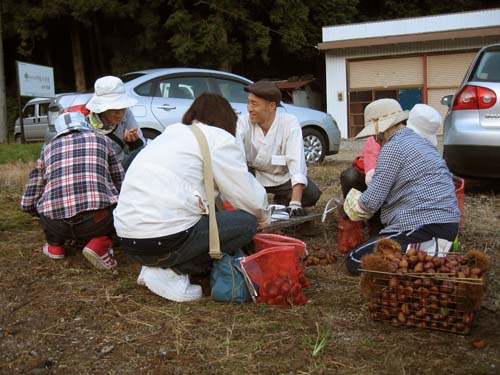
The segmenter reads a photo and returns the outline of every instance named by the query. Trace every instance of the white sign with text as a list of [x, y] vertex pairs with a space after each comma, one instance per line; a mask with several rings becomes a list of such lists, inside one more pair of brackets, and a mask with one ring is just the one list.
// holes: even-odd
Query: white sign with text
[[17, 61], [18, 77], [20, 96], [37, 97], [54, 97], [55, 95], [54, 81], [53, 68], [51, 67], [21, 62]]

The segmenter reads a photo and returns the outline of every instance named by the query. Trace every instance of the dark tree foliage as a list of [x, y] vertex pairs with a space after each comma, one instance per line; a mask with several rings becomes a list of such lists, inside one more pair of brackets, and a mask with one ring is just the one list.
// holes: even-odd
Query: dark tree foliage
[[5, 66], [9, 93], [15, 93], [15, 60], [54, 66], [57, 92], [74, 90], [77, 77], [84, 78], [88, 89], [97, 77], [107, 74], [119, 75], [132, 70], [156, 67], [188, 66], [229, 70], [253, 78], [285, 78], [291, 75], [309, 74], [322, 75], [324, 58], [315, 48], [321, 40], [322, 27], [339, 24], [457, 12], [498, 6], [494, 0], [412, 0], [406, 1], [386, 0], [141, 0], [2, 0], [1, 5], [5, 54]]

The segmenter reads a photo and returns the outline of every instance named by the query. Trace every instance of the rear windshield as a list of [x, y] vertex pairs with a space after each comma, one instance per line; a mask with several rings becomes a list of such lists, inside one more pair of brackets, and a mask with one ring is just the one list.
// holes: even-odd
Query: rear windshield
[[472, 81], [493, 82], [500, 82], [500, 50], [485, 51], [476, 65], [475, 69], [472, 73]]
[[121, 76], [122, 81], [125, 83], [134, 79], [140, 77], [144, 75], [144, 73], [129, 73]]

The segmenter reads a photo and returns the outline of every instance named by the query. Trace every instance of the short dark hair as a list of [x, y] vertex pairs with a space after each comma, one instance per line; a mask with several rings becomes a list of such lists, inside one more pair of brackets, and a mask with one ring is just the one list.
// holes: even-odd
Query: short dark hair
[[218, 127], [225, 130], [235, 137], [236, 129], [237, 116], [230, 104], [225, 98], [217, 94], [209, 93], [204, 93], [197, 97], [183, 116], [182, 122], [187, 125], [191, 125], [195, 119], [196, 120], [210, 126]]

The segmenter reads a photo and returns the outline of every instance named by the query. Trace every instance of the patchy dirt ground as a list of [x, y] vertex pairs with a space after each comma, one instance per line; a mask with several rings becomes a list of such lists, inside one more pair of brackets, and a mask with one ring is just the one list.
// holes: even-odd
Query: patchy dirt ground
[[[310, 301], [306, 306], [275, 308], [259, 304], [227, 305], [210, 300], [206, 279], [193, 280], [204, 285], [205, 296], [199, 303], [181, 304], [165, 301], [135, 283], [140, 266], [128, 260], [120, 250], [116, 249], [119, 268], [115, 273], [99, 272], [92, 268], [82, 256], [79, 249], [70, 249], [65, 260], [53, 261], [42, 255], [43, 234], [36, 221], [19, 212], [17, 208], [22, 187], [31, 165], [17, 164], [0, 167], [0, 202], [3, 214], [0, 224], [0, 374], [396, 374], [500, 374], [500, 364], [500, 184], [482, 181], [466, 181], [465, 220], [460, 239], [461, 250], [476, 248], [490, 255], [493, 265], [488, 277], [488, 290], [469, 336], [426, 330], [396, 328], [369, 320], [366, 303], [359, 292], [359, 278], [349, 275], [337, 250], [336, 216], [332, 214], [324, 225], [320, 223], [307, 230], [291, 230], [287, 234], [303, 239], [311, 252], [333, 252], [340, 259], [335, 265], [306, 267], [306, 275], [313, 283], [306, 293]], [[320, 207], [330, 198], [341, 193], [336, 179], [347, 163], [331, 162], [312, 169], [311, 174], [324, 191]], [[470, 344], [477, 339], [484, 340], [485, 347], [477, 350]]]

